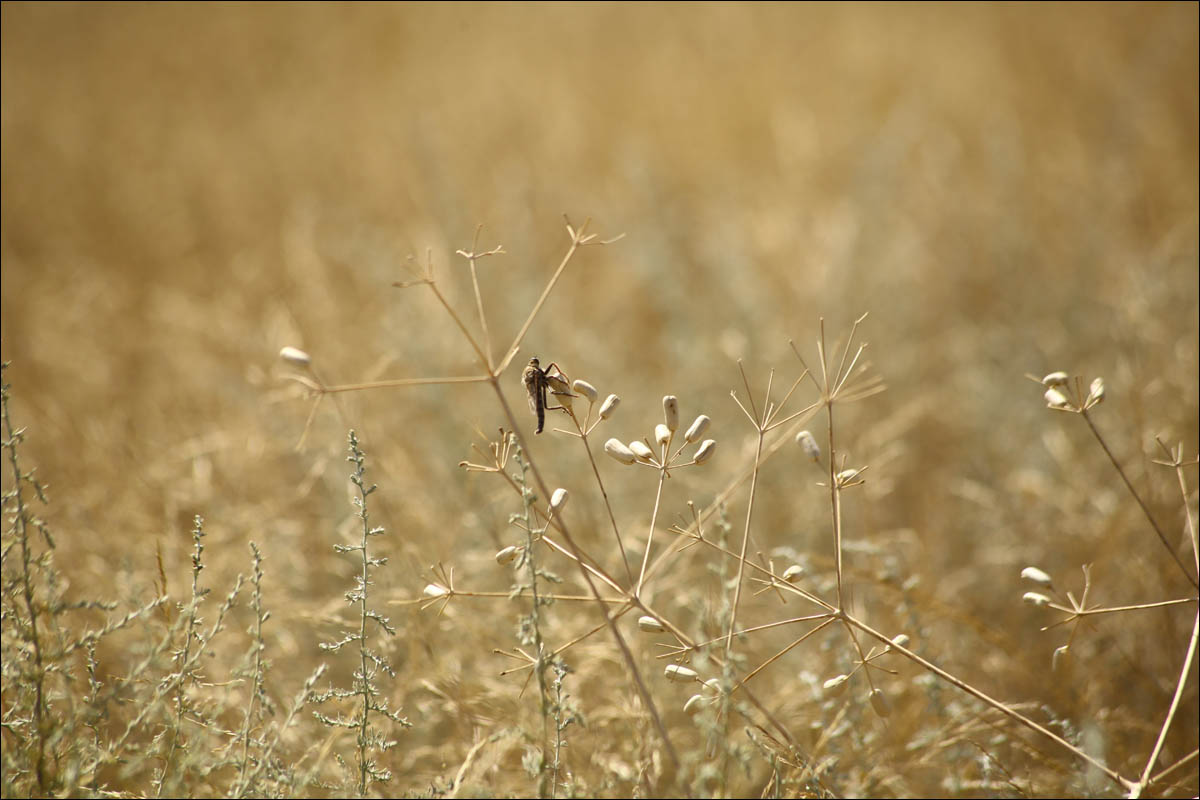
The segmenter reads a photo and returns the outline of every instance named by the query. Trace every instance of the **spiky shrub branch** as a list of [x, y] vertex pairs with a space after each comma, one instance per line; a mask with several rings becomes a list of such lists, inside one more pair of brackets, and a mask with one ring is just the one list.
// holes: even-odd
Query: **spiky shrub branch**
[[400, 727], [410, 726], [406, 719], [388, 708], [387, 700], [374, 682], [381, 671], [394, 679], [395, 674], [386, 658], [370, 645], [370, 633], [377, 629], [391, 637], [397, 634], [388, 619], [370, 606], [369, 597], [373, 570], [386, 564], [388, 558], [371, 556], [370, 539], [384, 534], [384, 528], [370, 526], [368, 498], [378, 487], [365, 484], [366, 458], [355, 432], [351, 430], [348, 437], [349, 461], [355, 465], [350, 477], [359, 494], [353, 501], [360, 522], [361, 539], [354, 545], [334, 544], [335, 551], [342, 554], [359, 553], [359, 569], [353, 588], [345, 593], [346, 600], [357, 610], [358, 628], [345, 631], [341, 639], [320, 645], [324, 651], [336, 653], [349, 646], [356, 647], [357, 665], [353, 673], [351, 689], [333, 688], [314, 697], [315, 702], [350, 701], [357, 707], [351, 716], [331, 716], [315, 711], [314, 716], [326, 726], [355, 730], [355, 790], [363, 796], [371, 783], [390, 781], [391, 771], [377, 763], [376, 756], [393, 748], [398, 743], [375, 725], [375, 718], [380, 717]]

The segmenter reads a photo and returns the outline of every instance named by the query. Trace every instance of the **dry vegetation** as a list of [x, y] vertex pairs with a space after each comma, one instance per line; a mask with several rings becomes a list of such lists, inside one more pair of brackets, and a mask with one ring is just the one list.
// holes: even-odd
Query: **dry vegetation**
[[[5, 385], [2, 746], [4, 795], [1049, 796], [1197, 794], [1196, 519], [1198, 380], [1198, 5], [912, 6], [29, 5], [3, 4], [2, 341]], [[542, 436], [525, 408], [520, 370], [534, 354], [598, 388], [622, 403], [582, 444], [568, 415], [551, 410]], [[606, 439], [654, 441], [666, 394], [679, 398], [672, 454], [699, 413], [712, 423], [677, 459], [690, 462], [702, 438], [719, 442], [704, 464], [663, 472], [605, 456]], [[1024, 377], [1060, 370], [1076, 406], [1102, 375], [1106, 399], [1079, 414]], [[480, 375], [479, 381], [319, 394], [350, 383]], [[1073, 618], [1087, 575], [1087, 608], [1175, 603]], [[825, 380], [867, 343], [839, 397]], [[781, 425], [758, 435], [770, 382]], [[678, 662], [710, 686], [670, 680], [663, 669]], [[278, 359], [284, 345], [310, 353], [311, 370]], [[816, 464], [793, 439], [802, 427], [821, 445]], [[352, 428], [366, 479], [345, 459]], [[1030, 565], [1053, 576], [1053, 589], [1021, 577]], [[571, 498], [546, 518], [556, 487]], [[420, 279], [430, 267], [446, 305]]]

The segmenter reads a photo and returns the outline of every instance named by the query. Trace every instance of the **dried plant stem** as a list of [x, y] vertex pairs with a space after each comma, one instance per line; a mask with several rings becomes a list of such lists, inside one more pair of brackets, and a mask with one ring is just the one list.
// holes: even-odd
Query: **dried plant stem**
[[659, 475], [654, 504], [651, 516], [648, 536], [638, 580], [634, 592], [634, 597], [640, 597], [652, 546], [658, 512], [660, 507], [664, 483], [667, 473], [665, 463], [659, 470]]
[[606, 511], [609, 518], [630, 586], [634, 585], [631, 568], [619, 528], [615, 518], [610, 499], [601, 477], [589, 443], [587, 432], [572, 415], [578, 430], [578, 434], [582, 441], [598, 487], [601, 493]]
[[1138, 797], [1143, 789], [1151, 783], [1150, 774], [1165, 744], [1165, 739], [1172, 724], [1181, 701], [1184, 689], [1191, 671], [1191, 667], [1196, 655], [1198, 639], [1200, 639], [1200, 611], [1195, 618], [1186, 658], [1184, 660], [1170, 706], [1162, 725], [1154, 747], [1135, 787], [1130, 790], [1129, 797]]
[[732, 640], [736, 623], [745, 568], [747, 561], [746, 556], [750, 534], [750, 528], [754, 506], [760, 462], [763, 448], [764, 434], [763, 428], [759, 426], [757, 430], [756, 448], [745, 521], [740, 553], [737, 560], [738, 566], [732, 606], [725, 641], [724, 652], [727, 658], [732, 646]]
[[1184, 564], [1168, 541], [1166, 536], [1136, 489], [1132, 484], [1122, 467], [1109, 448], [1103, 437], [1093, 422], [1089, 413], [1086, 409], [1080, 409], [1079, 414], [1084, 420], [1125, 484], [1130, 493], [1134, 498], [1162, 544], [1179, 567], [1184, 576], [1194, 588], [1200, 589], [1200, 584], [1196, 576], [1190, 575]]

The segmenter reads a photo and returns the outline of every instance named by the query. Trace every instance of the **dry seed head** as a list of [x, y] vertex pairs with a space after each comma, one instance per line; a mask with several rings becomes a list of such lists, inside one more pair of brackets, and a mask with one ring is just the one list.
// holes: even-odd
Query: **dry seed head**
[[1024, 568], [1021, 572], [1021, 578], [1048, 588], [1052, 586], [1052, 579], [1047, 573], [1040, 569], [1032, 566]]
[[423, 596], [431, 598], [441, 597], [448, 594], [449, 590], [438, 584], [431, 583], [426, 585], [423, 590]]
[[551, 509], [555, 511], [560, 511], [569, 499], [569, 494], [566, 489], [560, 487], [553, 492], [550, 505]]
[[665, 628], [661, 622], [652, 616], [644, 615], [638, 618], [637, 624], [640, 630], [644, 632], [655, 633], [663, 632]]
[[664, 419], [667, 427], [670, 432], [674, 432], [678, 428], [679, 418], [678, 401], [676, 396], [668, 395], [663, 397]]
[[698, 680], [698, 673], [694, 670], [686, 666], [675, 664], [671, 664], [665, 668], [664, 673], [667, 679], [676, 682], [690, 682]]
[[1057, 371], [1048, 374], [1042, 378], [1042, 382], [1044, 386], [1051, 387], [1066, 385], [1069, 380], [1069, 375], [1065, 372], [1061, 371]]
[[1087, 404], [1089, 406], [1102, 402], [1105, 394], [1105, 388], [1103, 378], [1097, 377], [1091, 382]]
[[834, 696], [839, 696], [843, 694], [848, 686], [849, 676], [845, 674], [841, 674], [833, 678], [826, 680], [823, 684], [823, 689]]
[[705, 415], [699, 415], [685, 433], [685, 442], [691, 443], [698, 439], [707, 429], [710, 424], [710, 418]]
[[584, 380], [578, 379], [573, 382], [572, 387], [574, 392], [586, 398], [590, 403], [594, 403], [598, 395], [598, 393], [594, 386]]
[[683, 710], [690, 715], [694, 715], [700, 711], [704, 703], [703, 695], [697, 694], [690, 697], [683, 707]]
[[702, 464], [711, 458], [717, 443], [712, 439], [708, 439], [704, 441], [696, 452], [694, 458], [695, 464]]
[[799, 565], [792, 565], [783, 571], [782, 578], [787, 582], [792, 583], [799, 579], [804, 573], [804, 568]]
[[796, 435], [795, 440], [809, 459], [815, 462], [820, 460], [821, 453], [820, 448], [815, 438], [811, 432], [807, 430], [803, 430]]
[[280, 351], [279, 355], [282, 360], [294, 366], [301, 367], [308, 367], [311, 363], [311, 357], [305, 351], [291, 346], [285, 346]]
[[502, 549], [495, 554], [495, 559], [499, 565], [506, 565], [514, 561], [520, 552], [520, 547], [513, 545]]
[[892, 710], [891, 705], [887, 697], [880, 688], [874, 688], [869, 695], [869, 699], [874, 710], [879, 717], [884, 718], [890, 716]]
[[670, 441], [672, 434], [671, 430], [667, 425], [659, 423], [655, 428], [655, 440], [661, 445], [665, 445]]
[[1044, 398], [1050, 408], [1059, 409], [1070, 409], [1072, 406], [1066, 395], [1054, 387], [1048, 389], [1044, 394]]
[[652, 461], [654, 456], [653, 452], [643, 441], [633, 441], [629, 443], [628, 447], [638, 459], [645, 461]]
[[607, 454], [614, 459], [626, 465], [634, 463], [636, 456], [632, 450], [625, 444], [614, 438], [610, 438], [604, 445], [604, 449]]
[[1025, 592], [1022, 597], [1024, 603], [1037, 607], [1043, 607], [1047, 605], [1051, 602], [1051, 598], [1043, 594], [1035, 592]]
[[621, 401], [618, 395], [610, 394], [600, 408], [599, 415], [601, 419], [608, 419], [613, 413]]

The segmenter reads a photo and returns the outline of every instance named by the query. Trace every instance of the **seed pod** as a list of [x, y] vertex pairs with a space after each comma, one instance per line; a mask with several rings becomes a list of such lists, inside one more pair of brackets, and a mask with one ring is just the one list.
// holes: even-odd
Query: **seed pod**
[[704, 681], [703, 686], [704, 693], [712, 697], [719, 697], [722, 693], [721, 680], [715, 677]]
[[1037, 607], [1043, 607], [1047, 605], [1051, 602], [1050, 598], [1043, 594], [1035, 592], [1027, 592], [1023, 594], [1022, 599], [1024, 603]]
[[636, 459], [634, 452], [622, 442], [614, 438], [610, 438], [604, 445], [605, 452], [611, 457], [624, 464], [632, 464]]
[[569, 499], [569, 492], [564, 488], [557, 488], [552, 494], [550, 506], [553, 511], [560, 511]]
[[586, 398], [590, 403], [594, 403], [598, 395], [598, 393], [594, 386], [584, 380], [578, 379], [573, 382], [572, 387], [574, 392]]
[[438, 584], [431, 583], [426, 585], [423, 590], [424, 597], [435, 598], [444, 596], [450, 593], [448, 589]]
[[859, 479], [860, 469], [848, 469], [840, 471], [836, 475], [836, 480], [839, 487], [843, 487], [855, 482]]
[[311, 363], [311, 357], [304, 351], [294, 347], [288, 346], [284, 346], [280, 351], [279, 355], [282, 360], [294, 366], [301, 367], [308, 367]]
[[671, 440], [672, 432], [667, 425], [659, 423], [655, 428], [655, 440], [661, 445], [665, 445]]
[[1069, 375], [1065, 372], [1061, 371], [1057, 371], [1048, 374], [1043, 377], [1042, 382], [1044, 386], [1053, 387], [1067, 384], [1069, 380]]
[[706, 431], [710, 424], [710, 418], [705, 415], [699, 415], [685, 433], [685, 442], [691, 443], [697, 440]]
[[875, 688], [870, 692], [869, 697], [872, 706], [877, 715], [882, 718], [890, 716], [892, 710], [891, 705], [887, 697], [880, 688]]
[[521, 549], [517, 546], [513, 545], [502, 549], [495, 554], [495, 559], [498, 564], [505, 565], [510, 563], [516, 559]]
[[799, 579], [803, 575], [805, 571], [803, 567], [799, 565], [792, 565], [783, 571], [782, 578], [787, 582], [792, 583]]
[[677, 664], [671, 664], [666, 667], [664, 673], [667, 679], [676, 682], [690, 682], [698, 680], [698, 673], [694, 670], [688, 667]]
[[1044, 394], [1044, 398], [1050, 408], [1057, 409], [1068, 409], [1072, 408], [1071, 404], [1067, 397], [1062, 392], [1055, 388], [1050, 388]]
[[1094, 405], [1103, 401], [1105, 394], [1105, 388], [1103, 379], [1098, 377], [1091, 381], [1089, 395], [1087, 401], [1088, 406]]
[[668, 395], [663, 397], [664, 417], [666, 425], [670, 432], [674, 432], [678, 428], [679, 418], [678, 401], [676, 396]]
[[909, 635], [903, 634], [899, 634], [891, 640], [891, 643], [899, 647], [907, 647], [910, 641]]
[[1021, 573], [1021, 578], [1048, 588], [1052, 586], [1052, 579], [1047, 573], [1038, 568], [1030, 566], [1023, 569]]
[[644, 461], [653, 461], [654, 453], [643, 441], [631, 441], [628, 446], [637, 458]]
[[620, 397], [614, 394], [610, 394], [600, 408], [599, 415], [601, 419], [608, 419], [614, 412], [620, 402]]
[[644, 632], [655, 633], [663, 632], [665, 628], [659, 620], [649, 615], [645, 615], [638, 618], [638, 626], [640, 630]]
[[826, 680], [823, 684], [823, 689], [834, 696], [839, 696], [843, 694], [848, 686], [849, 676], [845, 674], [841, 674], [833, 678]]
[[703, 695], [697, 694], [690, 697], [683, 707], [683, 710], [690, 715], [694, 715], [700, 711], [704, 703]]
[[1067, 665], [1070, 655], [1069, 645], [1064, 645], [1054, 650], [1052, 657], [1052, 670], [1057, 671], [1061, 668]]
[[807, 430], [803, 430], [796, 435], [795, 440], [807, 457], [811, 460], [815, 462], [820, 460], [821, 453], [820, 448], [815, 438], [811, 432]]
[[706, 439], [701, 445], [694, 455], [694, 460], [696, 464], [702, 464], [711, 458], [717, 444], [715, 440], [711, 439]]

